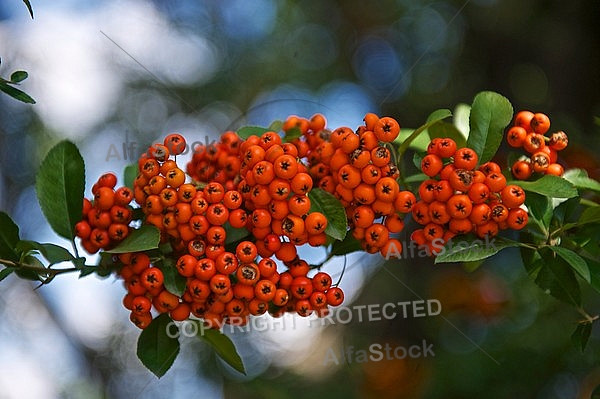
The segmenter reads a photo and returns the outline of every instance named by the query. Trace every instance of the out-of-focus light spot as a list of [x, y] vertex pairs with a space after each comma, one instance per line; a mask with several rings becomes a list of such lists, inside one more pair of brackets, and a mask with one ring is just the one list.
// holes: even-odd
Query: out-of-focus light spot
[[445, 351], [453, 353], [471, 353], [481, 349], [477, 348], [482, 344], [486, 337], [488, 332], [488, 328], [486, 324], [473, 319], [468, 320], [455, 318], [450, 318], [452, 323], [442, 323], [438, 336], [438, 340]]
[[413, 70], [414, 77], [413, 78], [416, 90], [424, 94], [434, 94], [443, 90], [447, 85], [450, 74], [450, 64], [446, 58], [441, 56], [424, 56]]
[[137, 127], [141, 132], [156, 133], [164, 124], [168, 116], [168, 109], [163, 96], [155, 96], [148, 96], [143, 102], [139, 103], [139, 108], [137, 114]]
[[236, 129], [247, 124], [262, 126], [267, 126], [275, 120], [281, 120], [292, 114], [301, 116], [308, 117], [317, 112], [323, 112], [325, 105], [316, 98], [310, 91], [299, 86], [295, 86], [288, 84], [284, 84], [270, 91], [265, 91], [258, 94], [250, 107], [236, 120], [232, 124], [229, 128]]
[[242, 113], [234, 104], [227, 102], [214, 102], [209, 104], [197, 112], [196, 119], [204, 121], [213, 127], [210, 133], [218, 134], [219, 135], [224, 132], [233, 121], [242, 115]]
[[[22, 239], [26, 239], [39, 240], [41, 236], [56, 236], [47, 223], [39, 205], [35, 189], [32, 185], [23, 189], [16, 202], [13, 213], [13, 218], [15, 222], [20, 228], [20, 235]], [[65, 239], [64, 243], [69, 243]]]
[[535, 105], [544, 103], [548, 97], [549, 85], [547, 77], [545, 73], [538, 65], [530, 63], [516, 64], [510, 71], [510, 87], [516, 101], [523, 103]]
[[326, 67], [334, 61], [338, 54], [338, 49], [335, 41], [329, 29], [323, 26], [315, 24], [306, 24], [293, 31], [288, 37], [284, 45], [288, 57], [288, 61], [299, 68], [310, 70], [318, 70]]
[[[60, 320], [71, 333], [75, 335], [86, 345], [92, 348], [101, 349], [105, 346], [107, 339], [113, 331], [114, 326], [122, 319], [126, 319], [128, 313], [125, 309], [121, 309], [121, 299], [126, 292], [121, 280], [117, 281], [113, 279], [104, 280], [91, 276], [79, 280], [77, 275], [72, 274], [56, 280], [48, 288], [45, 293], [54, 307], [59, 308], [62, 319]], [[102, 303], [104, 306], [93, 306], [97, 303]], [[115, 313], [115, 309], [121, 310]]]
[[9, 135], [3, 137], [2, 144], [0, 147], [0, 167], [8, 178], [16, 182], [20, 181], [33, 173], [31, 164], [31, 160], [36, 158], [38, 147], [34, 137], [27, 135]]
[[36, 110], [46, 124], [64, 136], [74, 138], [86, 135], [96, 125], [114, 111], [114, 105], [126, 80], [152, 79], [177, 85], [185, 85], [207, 81], [218, 71], [222, 56], [216, 45], [205, 37], [181, 33], [173, 28], [150, 4], [125, 1], [104, 3], [92, 13], [81, 13], [72, 9], [56, 9], [44, 10], [44, 17], [33, 24], [19, 25], [11, 31], [0, 30], [0, 37], [16, 55], [12, 59], [24, 70], [35, 70], [35, 75], [26, 81], [24, 89], [37, 100]]
[[[409, 77], [403, 76], [405, 69], [399, 55], [387, 40], [380, 37], [370, 36], [361, 40], [356, 49], [352, 57], [352, 63], [356, 74], [365, 85], [379, 94], [391, 98], [397, 98], [403, 94], [409, 83]], [[392, 90], [394, 90], [393, 94], [389, 95]]]
[[571, 373], [564, 373], [564, 372], [556, 376], [553, 386], [554, 393], [558, 399], [567, 399], [576, 397], [580, 389], [578, 381], [579, 378]]
[[366, 91], [364, 87], [351, 82], [335, 81], [323, 87], [319, 93], [319, 98], [331, 111], [326, 109], [328, 120], [328, 126], [335, 128], [341, 126], [349, 126], [354, 129], [363, 123], [363, 118], [366, 113], [371, 112], [376, 112], [378, 108], [373, 99], [370, 93]]
[[219, 9], [225, 34], [231, 38], [237, 40], [254, 40], [262, 38], [271, 32], [274, 27], [277, 13], [277, 4], [271, 0], [258, 0], [250, 2], [243, 0], [226, 0], [219, 2]]
[[395, 27], [400, 31], [408, 34], [415, 54], [419, 57], [424, 51], [435, 52], [443, 49], [446, 43], [447, 27], [447, 23], [443, 16], [436, 10], [430, 6], [420, 7], [417, 6], [411, 9], [396, 23]]
[[56, 385], [51, 376], [47, 371], [48, 365], [42, 364], [35, 358], [29, 356], [16, 349], [2, 345], [2, 349], [0, 352], [0, 388], [3, 398], [8, 399], [26, 398], [47, 399], [56, 398], [58, 394]]

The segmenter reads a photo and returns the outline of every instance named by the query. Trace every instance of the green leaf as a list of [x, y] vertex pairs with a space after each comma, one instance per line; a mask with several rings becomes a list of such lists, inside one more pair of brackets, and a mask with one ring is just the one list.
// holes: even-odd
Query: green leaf
[[527, 206], [529, 213], [529, 224], [535, 224], [539, 226], [543, 234], [547, 237], [548, 231], [553, 214], [552, 202], [550, 198], [533, 192], [531, 192], [526, 194], [526, 200], [525, 205]]
[[589, 177], [587, 171], [582, 169], [567, 169], [563, 175], [563, 178], [572, 183], [576, 188], [585, 190], [589, 190], [597, 192], [600, 192], [600, 182], [597, 181]]
[[15, 250], [16, 246], [20, 239], [19, 236], [19, 228], [10, 217], [9, 215], [4, 212], [0, 212], [0, 258], [14, 262], [19, 262], [19, 254]]
[[40, 243], [33, 241], [22, 240], [17, 244], [17, 248], [23, 252], [28, 252], [32, 250], [38, 251], [51, 265], [63, 262], [67, 262], [74, 261], [75, 257], [66, 249], [60, 246], [54, 244], [48, 243]]
[[25, 71], [16, 71], [11, 74], [10, 81], [13, 83], [18, 83], [23, 81], [28, 78], [28, 73]]
[[434, 111], [427, 117], [426, 123], [434, 123], [450, 117], [452, 116], [452, 112], [448, 109], [438, 109]]
[[74, 239], [74, 226], [81, 219], [85, 185], [85, 166], [84, 161], [76, 145], [68, 141], [62, 141], [50, 150], [42, 162], [36, 180], [37, 197], [43, 212], [50, 225], [57, 234], [70, 240]]
[[[421, 170], [421, 166], [423, 158], [428, 154], [425, 152], [415, 152], [413, 155], [413, 163], [418, 170]], [[429, 177], [426, 177], [426, 179], [429, 179]]]
[[[450, 111], [446, 109], [438, 109], [430, 114], [425, 124], [413, 131], [401, 129], [399, 136], [393, 142], [400, 145], [398, 151], [399, 154], [403, 154], [409, 147], [414, 148], [419, 151], [425, 151], [429, 142], [427, 135], [420, 135], [422, 133], [435, 124], [452, 115]], [[418, 145], [412, 143], [418, 139], [420, 144]]]
[[600, 207], [589, 207], [591, 208], [586, 208], [582, 213], [578, 221], [578, 225], [593, 223], [600, 223]]
[[577, 196], [566, 200], [562, 202], [554, 208], [553, 213], [553, 218], [557, 223], [558, 225], [562, 225], [567, 222], [576, 220], [578, 210], [580, 209], [580, 197]]
[[131, 231], [127, 237], [116, 247], [104, 252], [112, 254], [116, 254], [132, 252], [140, 252], [158, 248], [160, 240], [160, 232], [154, 225], [144, 225], [137, 229]]
[[2, 91], [15, 99], [25, 103], [31, 104], [35, 104], [36, 102], [34, 99], [24, 92], [3, 82], [0, 82], [0, 91]]
[[362, 251], [363, 249], [359, 241], [351, 234], [347, 234], [345, 238], [341, 241], [334, 241], [332, 245], [331, 255], [335, 256], [339, 256], [347, 254], [358, 251]]
[[224, 226], [223, 226], [226, 232], [226, 236], [225, 245], [228, 245], [236, 242], [242, 240], [250, 235], [250, 233], [247, 229], [243, 228], [233, 228], [227, 221]]
[[248, 139], [250, 136], [254, 135], [259, 137], [263, 134], [267, 132], [272, 131], [271, 129], [258, 126], [245, 126], [238, 129], [237, 133], [240, 138], [244, 139]]
[[80, 271], [79, 278], [82, 278], [95, 273], [98, 273], [99, 267], [95, 266], [83, 266]]
[[269, 130], [274, 132], [278, 132], [282, 131], [284, 123], [282, 120], [275, 120], [270, 124], [268, 128]]
[[172, 331], [180, 332], [178, 328], [167, 313], [163, 313], [152, 320], [152, 321], [141, 333], [138, 339], [137, 348], [137, 356], [144, 365], [147, 368], [159, 378], [163, 376], [170, 368], [179, 353], [180, 347], [179, 340], [174, 336], [179, 336]]
[[537, 193], [546, 196], [556, 198], [572, 198], [577, 196], [578, 194], [577, 190], [573, 184], [566, 180], [560, 177], [552, 175], [545, 175], [536, 181], [525, 181], [511, 182], [512, 184], [516, 184], [522, 187], [524, 190]]
[[166, 290], [176, 295], [181, 296], [185, 293], [187, 281], [186, 278], [181, 275], [176, 268], [175, 263], [172, 259], [167, 258], [158, 266], [163, 273], [164, 277], [164, 281], [163, 283]]
[[441, 242], [436, 246], [442, 249], [436, 257], [435, 263], [456, 262], [471, 262], [481, 260], [489, 257], [497, 253], [503, 249], [511, 247], [517, 247], [522, 245], [518, 242], [501, 237], [494, 237], [490, 239], [486, 235], [486, 239], [480, 239], [473, 236], [465, 236], [463, 239], [455, 238], [451, 240], [442, 247]]
[[[421, 134], [411, 139], [407, 148], [412, 149], [416, 151], [425, 151], [430, 141], [428, 135], [424, 134]], [[415, 131], [415, 129], [401, 128], [400, 132], [397, 138], [395, 139], [394, 144], [399, 144], [405, 142]]]
[[0, 271], [0, 281], [4, 280], [7, 277], [14, 272], [17, 268], [13, 267], [7, 267], [1, 270]]
[[584, 259], [573, 251], [563, 247], [555, 246], [549, 247], [559, 256], [565, 261], [585, 280], [589, 283], [591, 283], [591, 276], [590, 271]]
[[462, 133], [458, 129], [455, 125], [447, 122], [440, 121], [428, 128], [428, 132], [430, 139], [437, 138], [450, 138], [454, 140], [457, 144], [457, 148], [461, 148], [466, 146], [466, 139]]
[[298, 138], [302, 137], [302, 131], [297, 127], [293, 127], [285, 132], [285, 134], [282, 141], [288, 143], [293, 141]]
[[580, 288], [573, 271], [569, 264], [560, 257], [554, 256], [554, 252], [549, 249], [542, 249], [538, 251], [541, 257], [536, 262], [534, 269], [538, 269], [536, 275], [535, 280], [536, 284], [542, 288], [546, 294], [551, 295], [564, 302], [576, 306], [581, 306], [581, 293]]
[[[420, 183], [428, 179], [429, 179], [429, 177], [423, 173], [415, 173], [417, 174], [412, 174], [404, 179], [405, 184], [406, 183]], [[414, 159], [413, 157], [413, 161], [415, 161]]]
[[330, 193], [320, 188], [313, 188], [308, 194], [311, 201], [311, 207], [310, 212], [319, 212], [327, 217], [328, 223], [325, 232], [327, 235], [337, 240], [342, 240], [345, 238], [347, 231], [347, 221], [345, 209], [337, 198]]
[[131, 165], [127, 165], [124, 169], [124, 186], [129, 188], [133, 190], [134, 188], [134, 182], [138, 174], [138, 165], [136, 164], [129, 164]]
[[[36, 272], [17, 267], [15, 273], [21, 278], [33, 281], [42, 281], [47, 276], [44, 272], [40, 277]], [[41, 269], [45, 268], [44, 264], [36, 257], [32, 255], [27, 255], [22, 258], [22, 263], [27, 265], [34, 266]]]
[[245, 375], [246, 373], [243, 362], [230, 338], [223, 334], [219, 330], [213, 329], [208, 329], [203, 326], [201, 321], [194, 320], [194, 322], [198, 323], [198, 330], [200, 333], [198, 337], [208, 343], [223, 360], [235, 370]]
[[30, 0], [23, 0], [23, 1], [27, 8], [32, 19], [34, 19], [34, 17], [33, 10], [31, 5]]
[[575, 330], [571, 336], [572, 343], [575, 346], [583, 352], [584, 352], [588, 341], [592, 331], [592, 323], [580, 323]]
[[470, 113], [470, 131], [467, 142], [467, 146], [471, 148], [477, 153], [479, 162], [481, 164], [491, 160], [496, 153], [503, 139], [505, 127], [510, 123], [513, 115], [513, 108], [508, 99], [497, 93], [488, 91], [484, 91], [476, 95], [473, 102]]
[[592, 288], [593, 288], [598, 292], [600, 292], [600, 263], [594, 261], [590, 259], [587, 259], [587, 264], [589, 272], [590, 270], [591, 280], [590, 284]]
[[460, 103], [455, 106], [454, 113], [453, 123], [462, 134], [465, 139], [468, 137], [469, 129], [469, 122], [471, 107], [470, 105], [464, 103]]

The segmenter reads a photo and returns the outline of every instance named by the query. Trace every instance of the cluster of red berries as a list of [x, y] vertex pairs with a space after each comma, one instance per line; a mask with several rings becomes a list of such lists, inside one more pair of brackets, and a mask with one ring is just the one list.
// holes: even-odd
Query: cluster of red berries
[[[129, 204], [134, 199], [140, 207], [144, 222], [155, 226], [161, 231], [161, 242], [173, 251], [151, 260], [146, 253], [119, 254], [120, 275], [128, 291], [123, 301], [136, 325], [143, 329], [151, 322], [153, 312], [168, 313], [173, 320], [184, 320], [192, 315], [204, 320], [208, 326], [217, 328], [226, 323], [240, 325], [247, 323], [249, 316], [268, 312], [276, 316], [291, 311], [305, 317], [312, 313], [326, 314], [328, 307], [342, 304], [344, 295], [325, 272], [311, 273], [312, 267], [298, 255], [297, 247], [301, 245], [321, 246], [328, 243], [326, 215], [312, 209], [310, 192], [315, 186], [337, 197], [345, 210], [350, 232], [368, 253], [380, 253], [387, 258], [400, 256], [402, 246], [396, 235], [404, 229], [404, 216], [409, 213], [424, 227], [413, 232], [411, 238], [419, 244], [431, 247], [437, 238], [445, 242], [455, 235], [473, 232], [481, 237], [495, 235], [503, 228], [521, 229], [527, 222], [527, 213], [521, 207], [526, 196], [520, 187], [507, 184], [498, 164], [489, 162], [479, 166], [476, 153], [468, 148], [458, 148], [452, 139], [432, 139], [422, 163], [422, 170], [429, 178], [419, 186], [419, 202], [413, 192], [401, 190], [397, 181], [399, 174], [390, 145], [401, 131], [396, 119], [369, 113], [356, 131], [346, 127], [327, 131], [325, 118], [318, 113], [309, 119], [291, 116], [281, 125], [286, 137], [272, 131], [242, 139], [232, 131], [224, 132], [217, 143], [196, 145], [185, 173], [171, 157], [184, 153], [187, 147], [184, 137], [178, 134], [169, 134], [162, 143], [152, 145], [138, 161], [139, 173], [134, 182], [134, 189], [120, 188], [115, 193], [116, 176], [105, 174], [93, 188], [94, 202], [84, 202], [84, 220], [79, 223], [77, 230], [85, 249], [91, 253], [111, 247], [129, 233], [133, 209]], [[164, 267], [174, 267], [187, 283], [182, 295], [167, 291], [164, 284]], [[244, 230], [244, 234], [227, 235], [232, 229]], [[532, 122], [533, 135], [542, 128]]]
[[433, 254], [441, 248], [433, 244], [435, 239], [444, 244], [456, 235], [474, 233], [481, 238], [495, 236], [501, 228], [521, 229], [527, 224], [528, 214], [521, 206], [525, 200], [525, 191], [517, 185], [508, 185], [499, 165], [493, 162], [487, 162], [478, 167], [478, 157], [474, 150], [467, 147], [458, 149], [455, 141], [449, 138], [435, 138], [428, 144], [427, 153], [421, 161], [421, 169], [429, 178], [422, 182], [418, 190], [420, 200], [412, 207], [412, 215], [415, 221], [425, 227], [413, 231], [411, 238], [419, 245], [427, 245]]
[[132, 208], [130, 204], [134, 197], [132, 191], [126, 187], [121, 187], [116, 190], [117, 178], [113, 173], [106, 173], [101, 176], [92, 188], [93, 202], [86, 198], [84, 198], [82, 212], [83, 218], [75, 226], [75, 235], [81, 239], [81, 245], [88, 253], [93, 254], [102, 249], [110, 249], [128, 236], [130, 229], [129, 225], [132, 219]]
[[522, 148], [530, 155], [515, 162], [511, 168], [512, 173], [515, 178], [521, 180], [527, 180], [534, 173], [547, 174], [561, 176], [564, 172], [563, 166], [557, 162], [557, 152], [566, 148], [568, 144], [568, 135], [563, 131], [556, 131], [547, 136], [546, 135], [550, 130], [550, 119], [545, 113], [534, 113], [530, 111], [520, 111], [515, 116], [513, 125], [507, 132], [506, 138], [509, 145], [515, 148]]
[[[358, 127], [355, 133], [350, 127], [339, 127], [332, 131], [325, 130], [322, 122], [320, 130], [312, 129], [302, 132], [308, 144], [307, 158], [309, 163], [309, 172], [318, 186], [336, 196], [345, 208], [351, 232], [367, 253], [379, 253], [386, 257], [392, 252], [398, 256], [402, 249], [401, 243], [390, 235], [400, 232], [404, 228], [403, 215], [409, 212], [416, 199], [414, 195], [408, 191], [401, 191], [398, 183], [399, 171], [394, 161], [392, 153], [386, 144], [394, 141], [400, 132], [400, 126], [393, 117], [380, 117], [369, 112], [364, 118], [365, 124]], [[314, 123], [314, 116], [309, 126]]]
[[118, 272], [128, 292], [123, 299], [124, 306], [131, 311], [130, 320], [141, 329], [146, 328], [153, 319], [152, 309], [158, 313], [168, 313], [173, 320], [182, 321], [193, 315], [204, 320], [207, 328], [220, 328], [223, 324], [246, 325], [250, 315], [258, 316], [268, 311], [274, 316], [280, 316], [286, 311], [295, 312], [302, 316], [308, 316], [314, 311], [321, 316], [327, 313], [328, 306], [339, 306], [345, 297], [341, 288], [333, 287], [331, 277], [326, 272], [319, 272], [310, 279], [307, 275], [311, 267], [304, 261], [297, 260], [288, 271], [281, 273], [277, 272], [277, 264], [272, 258], [261, 258], [257, 264], [257, 248], [251, 241], [242, 241], [236, 247], [235, 252], [225, 251], [205, 257], [198, 257], [188, 254], [181, 255], [174, 266], [179, 274], [186, 278], [186, 289], [181, 297], [166, 290], [164, 286], [164, 275], [160, 268], [152, 265], [149, 257], [144, 253], [129, 253], [118, 255], [123, 265]]
[[222, 134], [218, 143], [213, 143], [203, 144], [199, 143], [192, 148], [193, 153], [191, 161], [187, 165], [186, 170], [188, 174], [194, 180], [198, 182], [217, 182], [221, 184], [228, 190], [234, 190], [239, 180], [239, 175], [241, 164], [240, 155], [240, 145], [242, 141], [238, 135], [232, 131], [227, 131]]
[[327, 237], [325, 233], [328, 223], [327, 218], [321, 212], [311, 211], [311, 201], [309, 194], [313, 187], [313, 181], [304, 164], [300, 161], [298, 148], [290, 143], [283, 143], [281, 136], [275, 132], [266, 132], [259, 137], [254, 135], [247, 138], [240, 146], [242, 162], [239, 173], [241, 180], [237, 186], [242, 196], [244, 207], [249, 213], [249, 222], [246, 226], [257, 240], [261, 256], [268, 257], [274, 255], [284, 262], [291, 259], [281, 259], [277, 253], [284, 237], [296, 246], [302, 245], [307, 243], [312, 246], [319, 246], [326, 243]]
[[[298, 147], [283, 142], [277, 133], [271, 132], [241, 140], [233, 132], [226, 132], [212, 148], [196, 148], [187, 169], [192, 171], [195, 181], [187, 182], [186, 174], [171, 157], [181, 154], [186, 147], [185, 139], [177, 134], [168, 135], [162, 144], [154, 144], [138, 161], [139, 173], [134, 182], [134, 190], [128, 190], [128, 204], [133, 199], [139, 204], [146, 223], [156, 226], [161, 231], [161, 242], [170, 244], [176, 271], [186, 279], [185, 292], [180, 296], [165, 290], [162, 266], [167, 267], [163, 258], [156, 259], [156, 267], [145, 253], [126, 253], [118, 256], [121, 266], [119, 272], [128, 292], [123, 301], [125, 307], [131, 311], [131, 322], [144, 329], [152, 320], [152, 311], [160, 313], [168, 312], [173, 320], [184, 320], [191, 314], [204, 320], [208, 326], [218, 328], [224, 323], [245, 324], [250, 315], [259, 315], [268, 311], [277, 316], [288, 310], [306, 317], [314, 311], [323, 316], [329, 306], [336, 306], [342, 303], [344, 295], [340, 287], [331, 287], [331, 277], [322, 271], [308, 278], [311, 266], [298, 257], [296, 246], [306, 243], [316, 246], [326, 244], [327, 217], [319, 212], [311, 212], [310, 192], [313, 181], [299, 157]], [[227, 229], [247, 229], [254, 241], [227, 242]], [[272, 255], [284, 264], [288, 269], [281, 274]], [[93, 202], [104, 209], [105, 200], [103, 195]], [[224, 162], [232, 169], [222, 174]], [[129, 211], [126, 228], [132, 219]], [[107, 185], [102, 177], [99, 187]]]

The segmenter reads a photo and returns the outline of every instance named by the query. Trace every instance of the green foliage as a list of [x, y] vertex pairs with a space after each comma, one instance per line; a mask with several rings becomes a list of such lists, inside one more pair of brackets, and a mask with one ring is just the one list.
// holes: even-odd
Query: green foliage
[[571, 339], [575, 347], [579, 348], [583, 353], [590, 337], [592, 329], [592, 323], [580, 323], [577, 327], [573, 334], [572, 333]]
[[342, 240], [345, 238], [347, 231], [347, 221], [345, 209], [337, 198], [323, 189], [318, 188], [314, 188], [308, 193], [311, 203], [311, 212], [319, 212], [327, 217], [328, 223], [325, 232], [327, 235], [337, 240]]
[[534, 181], [524, 181], [512, 182], [519, 185], [526, 191], [533, 192], [553, 198], [572, 198], [578, 195], [577, 190], [574, 185], [567, 180], [561, 177], [550, 175], [544, 175], [544, 176]]
[[479, 163], [484, 163], [491, 160], [496, 153], [504, 135], [504, 128], [510, 123], [513, 113], [513, 107], [507, 99], [499, 94], [487, 91], [476, 95], [470, 111], [470, 130], [467, 142], [467, 146], [473, 149], [477, 154], [479, 159]]
[[245, 126], [239, 129], [238, 128], [237, 134], [240, 138], [245, 139], [249, 138], [249, 137], [254, 135], [259, 137], [263, 134], [267, 132], [272, 131], [271, 129], [257, 126]]
[[[453, 115], [449, 109], [438, 109], [429, 115], [425, 124], [414, 130], [406, 131], [409, 135], [403, 134], [403, 130], [395, 141], [396, 144], [399, 144], [398, 150], [399, 158], [405, 153], [408, 148], [412, 148], [421, 151], [425, 151], [429, 141], [425, 136], [420, 135], [432, 126]], [[421, 136], [420, 145], [416, 146], [412, 145], [413, 141], [417, 140]]]
[[460, 262], [471, 262], [484, 259], [496, 254], [503, 249], [507, 248], [520, 246], [519, 242], [500, 237], [488, 238], [482, 240], [473, 236], [467, 236], [463, 237], [457, 237], [447, 243], [439, 254], [435, 257], [435, 263]]
[[159, 378], [163, 376], [169, 369], [178, 355], [180, 350], [180, 345], [178, 339], [173, 337], [178, 335], [179, 330], [167, 313], [160, 315], [153, 319], [149, 326], [146, 327], [139, 336], [137, 346], [137, 356], [144, 365], [148, 369]]
[[34, 15], [32, 6], [30, 2], [30, 0], [23, 0], [24, 4], [25, 4], [32, 19], [34, 18]]
[[569, 169], [564, 172], [563, 178], [568, 181], [574, 186], [578, 189], [595, 191], [600, 193], [600, 182], [593, 179], [589, 178], [587, 171], [580, 169]]
[[138, 165], [136, 164], [130, 164], [125, 167], [124, 172], [124, 186], [129, 188], [133, 190], [134, 186], [134, 182], [138, 174]]
[[114, 254], [136, 252], [141, 252], [158, 248], [160, 240], [160, 231], [155, 226], [149, 225], [144, 225], [137, 229], [133, 230], [119, 245], [112, 249], [104, 252]]
[[160, 263], [159, 267], [163, 273], [164, 277], [164, 286], [166, 290], [176, 295], [181, 296], [185, 292], [187, 280], [179, 273], [173, 260], [166, 258]]
[[348, 254], [354, 252], [361, 251], [362, 247], [359, 241], [354, 238], [352, 234], [347, 234], [343, 240], [339, 241], [334, 241], [332, 245], [331, 252], [331, 256], [339, 256]]
[[238, 353], [232, 341], [225, 335], [215, 329], [207, 329], [202, 325], [200, 321], [194, 321], [198, 326], [199, 333], [197, 336], [212, 347], [219, 356], [222, 359], [235, 370], [242, 374], [247, 375], [241, 358]]
[[69, 141], [62, 141], [51, 149], [42, 162], [36, 180], [36, 190], [39, 203], [44, 214], [50, 225], [57, 234], [70, 240], [74, 239], [74, 226], [81, 218], [85, 184], [85, 167], [83, 159], [76, 145]]
[[71, 253], [63, 247], [49, 243], [40, 243], [33, 241], [27, 241], [23, 240], [18, 243], [16, 247], [23, 253], [31, 254], [38, 253], [40, 254], [52, 265], [64, 262], [72, 262], [76, 260]]
[[3, 212], [0, 212], [0, 258], [14, 262], [19, 261], [19, 255], [15, 249], [20, 239], [19, 236], [19, 228], [10, 217], [9, 215]]

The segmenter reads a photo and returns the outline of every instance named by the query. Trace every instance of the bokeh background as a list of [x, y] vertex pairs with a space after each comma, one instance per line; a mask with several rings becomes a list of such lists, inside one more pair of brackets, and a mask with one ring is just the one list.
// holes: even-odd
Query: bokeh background
[[[247, 124], [265, 125], [292, 114], [308, 117], [319, 111], [326, 116], [331, 127], [359, 125], [366, 111], [396, 117], [404, 127], [418, 127], [431, 111], [471, 102], [477, 91], [494, 90], [508, 97], [516, 108], [549, 113], [554, 127], [566, 130], [572, 139], [563, 161], [599, 177], [600, 130], [594, 118], [600, 116], [600, 4], [595, 0], [498, 0], [416, 1], [402, 0], [214, 1], [156, 0], [32, 1], [36, 19], [31, 20], [21, 0], [1, 0], [0, 5], [0, 77], [22, 68], [31, 74], [21, 87], [38, 101], [36, 105], [24, 105], [4, 95], [0, 95], [0, 208], [17, 220], [23, 238], [62, 244], [47, 226], [36, 201], [33, 183], [41, 158], [53, 144], [67, 137], [78, 145], [86, 161], [87, 188], [104, 171], [119, 173], [133, 160], [121, 148], [134, 142], [138, 151], [170, 132], [181, 132], [191, 141], [212, 141], [223, 131]], [[541, 398], [548, 399], [587, 398], [600, 382], [600, 334], [595, 327], [588, 347], [583, 354], [569, 342], [579, 314], [544, 294], [528, 278], [516, 253], [506, 250], [473, 272], [460, 265], [433, 266], [429, 260], [417, 259], [383, 263], [375, 257], [350, 255], [341, 285], [351, 306], [429, 299], [439, 299], [443, 309], [439, 316], [358, 322], [320, 327], [305, 320], [287, 320], [286, 328], [230, 334], [246, 364], [249, 376], [241, 377], [223, 365], [201, 341], [182, 337], [182, 353], [168, 374], [159, 380], [143, 368], [135, 354], [138, 331], [128, 320], [128, 313], [120, 304], [125, 289], [113, 278], [65, 276], [40, 289], [13, 276], [0, 283], [0, 398], [314, 398]], [[325, 362], [327, 351], [350, 346], [365, 350], [371, 345], [409, 346], [425, 340], [433, 345], [434, 357], [361, 363]], [[344, 261], [335, 257], [323, 269], [338, 277]], [[597, 295], [588, 292], [589, 313], [598, 314], [600, 305]], [[325, 253], [307, 250], [306, 257], [317, 262]]]

